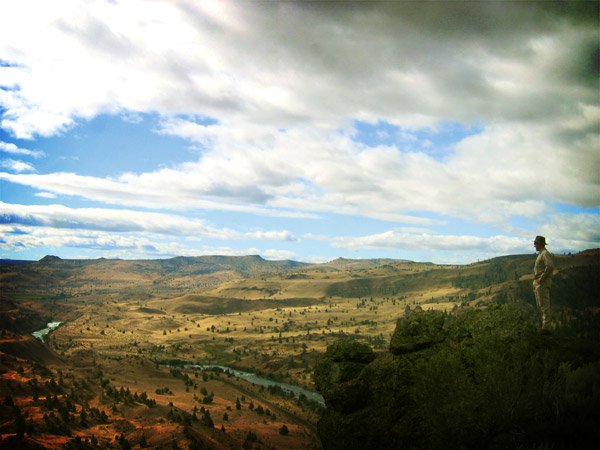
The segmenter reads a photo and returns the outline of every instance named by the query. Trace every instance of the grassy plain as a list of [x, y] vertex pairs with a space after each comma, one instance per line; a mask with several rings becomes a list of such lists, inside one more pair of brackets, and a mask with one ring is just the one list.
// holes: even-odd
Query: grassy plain
[[[335, 340], [349, 335], [383, 349], [394, 329], [397, 319], [413, 308], [436, 309], [449, 312], [462, 303], [462, 290], [444, 280], [443, 272], [454, 268], [423, 264], [399, 262], [382, 268], [346, 270], [329, 267], [317, 268], [231, 280], [206, 289], [168, 298], [146, 294], [138, 298], [120, 298], [116, 293], [83, 295], [64, 300], [77, 310], [77, 314], [53, 334], [52, 342], [55, 349], [67, 355], [81, 349], [93, 349], [97, 354], [114, 358], [141, 356], [162, 361], [177, 359], [195, 363], [231, 365], [271, 374], [291, 382], [311, 388], [312, 361], [317, 353], [322, 352]], [[359, 292], [389, 280], [429, 273], [437, 271], [430, 284], [404, 282], [394, 295], [356, 295], [344, 293], [345, 285]]]

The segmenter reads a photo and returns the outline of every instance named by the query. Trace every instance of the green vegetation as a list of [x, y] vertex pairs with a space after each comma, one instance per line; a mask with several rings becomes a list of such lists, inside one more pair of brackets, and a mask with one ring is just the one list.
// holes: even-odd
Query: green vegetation
[[374, 354], [369, 347], [354, 341], [339, 341], [330, 347], [315, 369], [316, 384], [325, 398], [328, 408], [320, 423], [320, 434], [325, 449], [370, 449], [393, 448], [393, 442], [403, 442], [407, 448], [466, 449], [495, 448], [597, 448], [600, 442], [595, 423], [596, 412], [600, 409], [600, 351], [596, 345], [587, 342], [540, 336], [532, 325], [514, 305], [496, 305], [484, 310], [468, 310], [445, 321], [443, 314], [435, 312], [415, 312], [398, 322], [388, 353]]

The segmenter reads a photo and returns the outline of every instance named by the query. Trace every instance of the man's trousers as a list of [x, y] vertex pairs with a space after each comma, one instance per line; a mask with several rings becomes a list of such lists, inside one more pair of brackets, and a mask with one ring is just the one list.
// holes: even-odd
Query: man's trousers
[[536, 301], [537, 305], [541, 312], [542, 320], [542, 328], [546, 329], [549, 327], [550, 313], [550, 290], [552, 283], [552, 279], [547, 279], [538, 284], [536, 280], [534, 280], [533, 285]]

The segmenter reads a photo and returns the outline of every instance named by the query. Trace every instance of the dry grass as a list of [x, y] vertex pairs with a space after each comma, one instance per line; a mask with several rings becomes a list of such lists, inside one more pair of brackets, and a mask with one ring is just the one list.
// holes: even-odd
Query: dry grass
[[[53, 342], [57, 350], [67, 355], [82, 348], [93, 349], [97, 354], [115, 358], [147, 357], [160, 360], [179, 359], [204, 363], [232, 364], [268, 371], [274, 367], [266, 362], [294, 359], [297, 365], [284, 365], [278, 372], [290, 381], [312, 388], [310, 358], [306, 356], [314, 352], [322, 352], [334, 341], [345, 335], [371, 342], [378, 340], [384, 347], [389, 340], [398, 318], [403, 316], [407, 307], [451, 311], [459, 302], [447, 300], [452, 296], [458, 298], [461, 292], [439, 277], [428, 284], [417, 288], [409, 286], [402, 296], [351, 298], [328, 296], [328, 290], [334, 283], [345, 283], [361, 277], [389, 277], [391, 273], [417, 273], [432, 269], [431, 265], [399, 264], [399, 268], [371, 269], [364, 271], [316, 270], [227, 281], [212, 289], [173, 298], [156, 298], [129, 300], [90, 298], [85, 306], [79, 309], [79, 316], [54, 332]], [[218, 312], [211, 314], [196, 312], [207, 308]]]

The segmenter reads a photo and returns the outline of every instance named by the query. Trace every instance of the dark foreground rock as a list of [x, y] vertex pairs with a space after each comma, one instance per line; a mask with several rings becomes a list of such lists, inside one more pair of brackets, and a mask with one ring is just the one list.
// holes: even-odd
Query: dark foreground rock
[[339, 341], [330, 346], [315, 368], [315, 381], [326, 402], [327, 410], [318, 425], [324, 450], [447, 449], [576, 449], [600, 448], [600, 434], [597, 423], [600, 406], [600, 350], [596, 343], [561, 340], [538, 334], [534, 326], [525, 320], [517, 308], [510, 305], [495, 305], [489, 309], [468, 311], [446, 323], [440, 312], [417, 312], [399, 320], [388, 352], [375, 353], [367, 346], [352, 340]]

